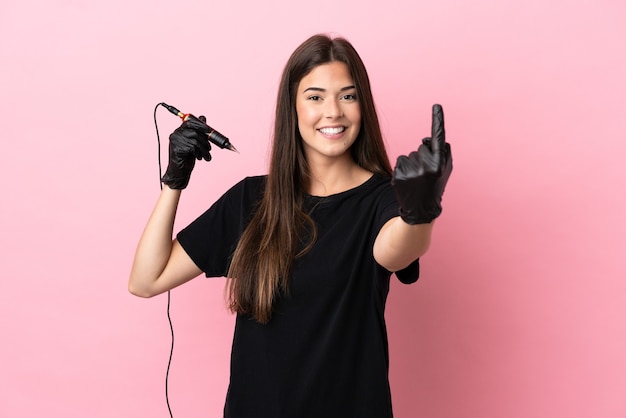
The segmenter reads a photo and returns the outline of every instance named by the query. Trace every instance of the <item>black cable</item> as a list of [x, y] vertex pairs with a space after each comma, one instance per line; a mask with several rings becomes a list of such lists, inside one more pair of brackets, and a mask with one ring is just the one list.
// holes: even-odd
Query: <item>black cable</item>
[[162, 186], [161, 179], [162, 175], [161, 154], [161, 150], [160, 137], [157, 122], [156, 116], [156, 112], [159, 106], [163, 105], [163, 103], [160, 103], [155, 106], [153, 114], [155, 128], [156, 132], [157, 142], [157, 154], [158, 162], [159, 186], [162, 191]]
[[[165, 381], [165, 393], [166, 401], [170, 417], [174, 418], [173, 416], [169, 401], [169, 393], [168, 389], [169, 375], [173, 354], [174, 346], [174, 331], [170, 313], [171, 295], [169, 289], [167, 292], [167, 316], [171, 333], [171, 347], [167, 367]], [[156, 112], [159, 106], [163, 105], [165, 103], [158, 103], [154, 109], [154, 121], [156, 132], [158, 149], [157, 153], [158, 157], [159, 185], [160, 189], [163, 187], [161, 181], [162, 176], [161, 155], [161, 146], [159, 133], [156, 116]]]
[[166, 401], [169, 413], [171, 418], [173, 417], [169, 401], [168, 387], [169, 373], [172, 359], [173, 355], [174, 343], [174, 331], [172, 322], [170, 314], [170, 307], [171, 295], [169, 289], [167, 292], [167, 316], [170, 328], [171, 334], [171, 347], [167, 367], [165, 382], [165, 387]]

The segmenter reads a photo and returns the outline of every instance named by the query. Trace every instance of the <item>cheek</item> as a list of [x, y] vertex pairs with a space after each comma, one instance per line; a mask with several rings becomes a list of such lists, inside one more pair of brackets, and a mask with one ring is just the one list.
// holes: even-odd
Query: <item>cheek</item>
[[301, 106], [296, 109], [297, 113], [297, 117], [299, 125], [303, 126], [310, 125], [314, 123], [314, 115], [312, 111], [308, 108], [305, 106]]
[[356, 113], [352, 119], [352, 121], [354, 128], [354, 132], [352, 140], [352, 144], [354, 144], [357, 140], [359, 138], [360, 132], [362, 128], [362, 121], [360, 115], [360, 111], [357, 115]]
[[303, 112], [301, 108], [297, 105], [296, 106], [296, 116], [297, 130], [302, 136], [302, 130], [305, 124], [304, 120], [303, 119]]
[[299, 140], [305, 142], [303, 143], [307, 143], [311, 140], [312, 134], [312, 129], [310, 123], [307, 122], [305, 118], [303, 120], [303, 114], [298, 115], [297, 131]]
[[357, 136], [361, 128], [362, 122], [361, 114], [359, 109], [357, 109], [353, 112], [351, 116], [351, 120], [356, 129]]
[[304, 107], [300, 104], [296, 102], [296, 112], [298, 128], [301, 129], [306, 123], [306, 119], [305, 114], [306, 116], [306, 111]]
[[360, 107], [361, 106], [357, 105], [355, 111], [355, 118], [358, 122], [359, 127], [361, 125], [361, 121], [362, 117]]

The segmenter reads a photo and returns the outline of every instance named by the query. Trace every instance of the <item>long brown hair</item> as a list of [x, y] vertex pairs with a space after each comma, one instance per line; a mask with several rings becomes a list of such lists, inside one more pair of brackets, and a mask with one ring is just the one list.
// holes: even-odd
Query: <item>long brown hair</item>
[[299, 132], [295, 105], [297, 89], [300, 82], [313, 68], [323, 64], [338, 61], [346, 64], [354, 81], [361, 112], [361, 127], [357, 138], [351, 148], [351, 156], [358, 165], [372, 172], [387, 175], [391, 175], [391, 168], [382, 137], [368, 77], [364, 64], [353, 46], [344, 38], [334, 38], [324, 35], [314, 35], [299, 46], [290, 57], [283, 72], [278, 92], [270, 165], [263, 196], [253, 217], [243, 233], [235, 250], [229, 270], [228, 297], [230, 311], [253, 316], [260, 323], [266, 323], [271, 318], [273, 306], [278, 297], [288, 293], [288, 282], [293, 259], [309, 251], [316, 238], [315, 224], [302, 207], [306, 189], [310, 180], [310, 173], [303, 149], [302, 139]]

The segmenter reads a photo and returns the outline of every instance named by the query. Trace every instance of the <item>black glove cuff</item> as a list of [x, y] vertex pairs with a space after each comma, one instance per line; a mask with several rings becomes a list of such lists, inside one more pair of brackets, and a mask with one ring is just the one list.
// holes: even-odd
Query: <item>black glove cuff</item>
[[422, 224], [426, 224], [431, 222], [438, 217], [441, 213], [441, 208], [425, 213], [417, 214], [405, 211], [400, 207], [399, 213], [402, 220], [406, 223], [410, 225]]
[[189, 180], [190, 179], [168, 179], [167, 180], [165, 176], [161, 179], [162, 183], [163, 183], [167, 185], [170, 189], [181, 190], [186, 188], [188, 184]]
[[172, 189], [182, 190], [186, 188], [190, 180], [190, 176], [177, 177], [171, 174], [168, 169], [161, 179], [161, 182], [165, 184]]

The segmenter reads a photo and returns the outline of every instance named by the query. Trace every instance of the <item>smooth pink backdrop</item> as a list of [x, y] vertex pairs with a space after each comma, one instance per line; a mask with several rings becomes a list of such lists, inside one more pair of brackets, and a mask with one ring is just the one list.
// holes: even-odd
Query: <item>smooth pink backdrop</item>
[[[162, 100], [189, 112], [207, 114], [208, 122], [231, 138], [242, 154], [216, 151], [212, 163], [199, 165], [181, 203], [176, 230], [188, 223], [242, 176], [264, 173], [279, 73], [292, 50], [311, 33], [339, 33], [352, 41], [368, 66], [391, 159], [414, 149], [429, 132], [431, 103], [443, 103], [455, 165], [430, 253], [422, 259], [422, 279], [408, 288], [394, 281], [388, 303], [392, 387], [397, 418], [626, 417], [626, 221], [626, 172], [622, 161], [626, 152], [626, 3], [620, 0], [580, 1], [375, 1], [259, 2], [26, 0], [0, 3], [0, 97], [2, 196], [0, 223], [2, 250], [0, 417], [166, 417], [165, 374], [170, 345], [165, 296], [143, 301], [125, 290], [135, 245], [158, 193], [157, 148], [151, 111]], [[227, 384], [233, 317], [224, 310], [223, 279], [198, 279], [172, 292], [172, 315], [177, 339], [170, 377], [170, 401], [175, 417], [220, 417]], [[176, 119], [161, 108], [157, 114], [163, 139], [178, 124]]]

